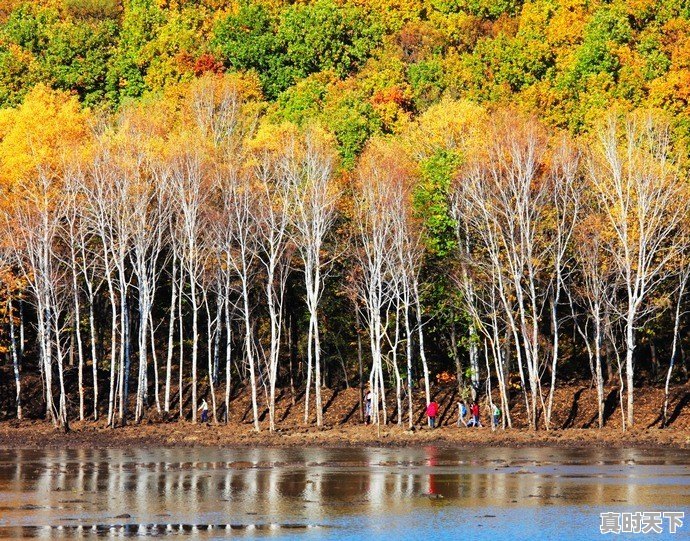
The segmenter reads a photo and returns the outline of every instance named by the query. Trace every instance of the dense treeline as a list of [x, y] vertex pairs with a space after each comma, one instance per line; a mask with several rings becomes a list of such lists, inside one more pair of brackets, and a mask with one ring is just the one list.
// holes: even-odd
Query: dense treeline
[[591, 378], [598, 392], [600, 426], [604, 421], [604, 385], [618, 386], [623, 427], [634, 424], [634, 386], [665, 383], [667, 394], [674, 377], [686, 382], [687, 182], [686, 107], [688, 17], [683, 2], [421, 2], [402, 5], [326, 0], [292, 4], [261, 2], [117, 0], [48, 0], [41, 2], [11, 2], [0, 9], [0, 165], [2, 352], [7, 375], [13, 375], [16, 415], [22, 417], [22, 381], [41, 382], [46, 416], [59, 426], [90, 417], [113, 425], [140, 420], [154, 411], [196, 421], [200, 393], [210, 402], [212, 419], [221, 420], [238, 384], [251, 395], [253, 423], [259, 429], [259, 403], [268, 404], [268, 426], [274, 430], [276, 388], [304, 389], [305, 417], [322, 425], [322, 387], [370, 382], [376, 419], [386, 423], [394, 399], [397, 422], [411, 421], [414, 395], [429, 401], [434, 376], [454, 374], [461, 393], [499, 397], [507, 428], [518, 401], [531, 427], [550, 427], [554, 390], [563, 378]]
[[661, 107], [675, 115], [675, 136], [686, 140], [690, 124], [687, 107], [690, 78], [690, 8], [681, 0], [592, 1], [578, 0], [416, 0], [405, 2], [378, 0], [311, 0], [306, 2], [205, 0], [6, 0], [0, 7], [0, 106], [17, 105], [29, 89], [41, 81], [56, 89], [75, 92], [87, 106], [110, 108], [208, 72], [239, 71], [255, 75], [275, 117], [301, 123], [317, 118], [336, 136], [341, 154], [350, 166], [371, 135], [397, 132], [443, 96], [482, 102], [510, 102], [539, 113], [549, 124], [584, 132], [613, 102], [624, 108]]

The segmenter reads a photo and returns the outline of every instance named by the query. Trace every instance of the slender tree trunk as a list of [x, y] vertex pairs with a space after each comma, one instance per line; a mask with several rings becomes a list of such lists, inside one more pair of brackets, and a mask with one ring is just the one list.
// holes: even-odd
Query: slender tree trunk
[[[313, 364], [312, 361], [313, 355], [312, 351], [313, 345], [313, 325], [312, 318], [310, 317], [308, 326], [307, 347], [307, 375], [305, 389], [305, 400], [304, 423], [309, 424], [309, 404], [310, 392], [312, 377], [312, 368]], [[315, 385], [318, 386], [318, 379]]]
[[204, 302], [207, 314], [207, 351], [208, 369], [209, 389], [211, 396], [211, 402], [214, 424], [218, 424], [217, 415], [217, 409], [215, 393], [214, 368], [218, 353], [218, 342], [221, 326], [221, 297], [217, 294], [217, 309], [215, 323], [215, 330], [211, 315], [208, 300], [204, 292]]
[[[512, 428], [512, 420], [510, 412], [510, 407], [506, 385], [506, 379], [503, 366], [504, 364], [499, 335], [498, 320], [495, 312], [492, 316], [493, 339], [490, 339], [492, 347], [492, 353], [494, 357], [495, 368], [499, 385], [499, 389], [501, 400], [501, 406], [503, 410], [502, 421], [502, 428], [506, 429], [506, 423], [508, 428]], [[487, 370], [489, 370], [488, 365], [487, 361]]]
[[634, 423], [633, 385], [634, 385], [633, 377], [634, 373], [633, 356], [635, 347], [634, 324], [634, 313], [629, 312], [626, 322], [626, 353], [625, 368], [626, 378], [627, 400], [627, 423], [628, 427], [632, 427]]
[[254, 427], [256, 433], [260, 431], [258, 416], [257, 391], [252, 340], [252, 332], [249, 314], [249, 295], [247, 283], [246, 282], [247, 278], [244, 274], [242, 277], [242, 288], [245, 330], [245, 354], [247, 355], [251, 384], [252, 404]]
[[296, 395], [294, 383], [294, 368], [296, 356], [296, 346], [294, 338], [293, 318], [292, 314], [289, 313], [286, 332], [288, 336], [289, 364], [289, 375], [290, 383], [291, 403], [294, 407], [296, 403]]
[[64, 431], [69, 431], [69, 422], [66, 399], [66, 393], [64, 375], [64, 366], [63, 362], [64, 356], [60, 336], [60, 332], [58, 326], [58, 315], [54, 313], [54, 323], [55, 327], [54, 331], [56, 351], [56, 356], [58, 368], [58, 376], [60, 389], [59, 408], [59, 412], [60, 424]]
[[198, 302], [196, 290], [196, 278], [190, 273], [189, 277], [190, 281], [190, 293], [192, 305], [192, 331], [193, 335], [192, 354], [192, 422], [196, 424], [197, 420], [197, 375], [198, 345], [199, 340], [198, 331]]
[[668, 421], [669, 388], [678, 348], [680, 323], [682, 314], [681, 309], [684, 292], [690, 275], [690, 270], [683, 269], [680, 278], [680, 286], [678, 292], [678, 297], [675, 310], [673, 338], [669, 366], [665, 381], [663, 412], [663, 421], [662, 426], [666, 428]]
[[231, 385], [231, 372], [232, 350], [232, 334], [230, 310], [230, 303], [229, 299], [230, 295], [230, 291], [229, 280], [227, 281], [224, 302], [224, 306], [226, 333], [226, 344], [225, 365], [226, 379], [225, 388], [226, 424], [229, 423], [229, 417]]
[[487, 373], [486, 384], [486, 390], [488, 402], [489, 410], [489, 422], [490, 422], [492, 431], [494, 431], [496, 428], [493, 421], [493, 407], [494, 405], [492, 396], [491, 379], [490, 367], [489, 363], [487, 341], [484, 337], [484, 354]]
[[108, 426], [114, 426], [115, 412], [115, 402], [116, 404], [115, 393], [116, 365], [117, 351], [116, 347], [117, 325], [117, 307], [112, 282], [109, 274], [107, 277], [109, 293], [109, 297], [111, 306], [111, 317], [110, 362], [109, 385], [108, 420]]
[[180, 268], [180, 280], [178, 300], [178, 312], [179, 334], [179, 382], [178, 386], [179, 402], [179, 419], [180, 421], [184, 420], [183, 403], [183, 377], [184, 373], [183, 369], [184, 363], [184, 321], [182, 307], [182, 303], [184, 287], [184, 272]]
[[171, 376], [172, 370], [172, 360], [174, 348], [174, 331], [176, 318], [175, 308], [176, 310], [177, 284], [177, 256], [174, 252], [172, 266], [171, 289], [171, 299], [169, 311], [168, 343], [167, 347], [166, 370], [165, 392], [164, 405], [164, 411], [169, 414], [170, 408]]
[[83, 374], [84, 362], [83, 345], [81, 333], [81, 315], [79, 297], [79, 291], [77, 279], [77, 274], [76, 257], [72, 248], [72, 256], [71, 260], [72, 268], [72, 283], [74, 307], [74, 321], [78, 354], [78, 383], [79, 405], [79, 420], [83, 421], [85, 417], [84, 409], [84, 391]]
[[604, 391], [603, 384], [602, 361], [601, 356], [602, 338], [601, 319], [599, 316], [598, 306], [597, 304], [595, 322], [595, 361], [598, 407], [598, 419], [599, 429], [603, 428], [604, 422]]
[[11, 351], [16, 390], [16, 405], [17, 419], [22, 420], [21, 384], [20, 377], [20, 368], [18, 356], [13, 310], [12, 300], [8, 299], [8, 311], [10, 327], [10, 335]]
[[361, 318], [358, 307], [355, 305], [356, 328], [357, 340], [358, 375], [359, 379], [359, 404], [360, 422], [364, 422], [364, 412], [363, 403], [364, 391], [363, 368], [363, 352], [361, 336]]
[[395, 336], [392, 351], [392, 359], [396, 382], [396, 395], [397, 417], [397, 422], [398, 426], [402, 426], [403, 419], [402, 392], [402, 382], [397, 360], [398, 346], [400, 338], [400, 320], [399, 322], [400, 308], [396, 306], [395, 323]]
[[95, 326], [94, 305], [94, 295], [90, 285], [89, 288], [89, 324], [90, 342], [92, 362], [93, 396], [93, 413], [94, 421], [98, 421], [98, 404], [99, 394], [98, 371], [98, 364], [96, 346]]
[[153, 317], [150, 310], [149, 312], [149, 323], [150, 335], [152, 358], [154, 370], [154, 393], [156, 408], [159, 415], [162, 411], [160, 400], [159, 370], [156, 351], [155, 330], [153, 323]]
[[19, 356], [19, 361], [22, 365], [24, 358], [25, 334], [25, 320], [24, 305], [24, 301], [21, 297], [19, 300], [19, 310], [20, 314], [19, 325], [19, 346], [18, 350]]
[[[127, 425], [127, 416], [129, 393], [129, 376], [131, 364], [130, 341], [130, 322], [129, 305], [127, 297], [127, 288], [123, 285], [123, 290], [121, 293], [121, 328], [120, 332], [121, 340], [121, 350], [120, 361], [121, 365], [120, 382], [120, 405], [119, 418], [121, 426]], [[124, 271], [121, 274], [121, 285], [125, 283]]]
[[649, 341], [650, 347], [650, 355], [652, 367], [652, 373], [654, 380], [657, 380], [660, 370], [658, 357], [656, 349], [656, 346], [652, 337], [651, 336]]
[[45, 380], [46, 414], [56, 428], [58, 425], [58, 420], [55, 409], [52, 388], [52, 342], [50, 336], [50, 323], [49, 308], [46, 307], [43, 301], [39, 301], [37, 306], [38, 316], [38, 335], [41, 351], [41, 355]]
[[413, 280], [413, 290], [418, 326], [418, 335], [420, 355], [424, 374], [426, 404], [430, 404], [430, 389], [428, 365], [425, 352], [423, 327], [421, 305], [418, 285], [417, 280]]
[[315, 400], [316, 404], [317, 426], [319, 427], [323, 426], [323, 412], [321, 388], [321, 373], [320, 350], [320, 341], [317, 311], [314, 309], [313, 320], [313, 337], [314, 341], [315, 387]]
[[[551, 383], [549, 392], [548, 403], [545, 416], [545, 424], [548, 431], [551, 427], [551, 421], [554, 393], [555, 393], [557, 365], [559, 352], [559, 323], [557, 313], [557, 307], [559, 296], [558, 291], [551, 300], [551, 315], [553, 331], [553, 341], [552, 345], [553, 351], [552, 355], [551, 376]], [[560, 283], [560, 279], [557, 277], [557, 283]], [[560, 290], [559, 285], [555, 286]]]
[[456, 377], [456, 381], [459, 393], [461, 393], [464, 385], [463, 380], [462, 367], [460, 357], [458, 353], [458, 348], [456, 332], [456, 327], [454, 322], [452, 322], [450, 332], [451, 348], [451, 352], [455, 367]]
[[278, 327], [278, 316], [276, 313], [276, 304], [273, 291], [274, 276], [273, 271], [269, 269], [266, 286], [267, 300], [269, 311], [271, 337], [268, 368], [269, 388], [269, 398], [268, 402], [269, 408], [269, 429], [271, 432], [275, 431], [275, 393], [277, 373], [277, 365], [279, 350], [280, 335]]
[[222, 327], [223, 303], [223, 295], [219, 292], [216, 298], [216, 331], [213, 344], [213, 380], [214, 384], [218, 384], [220, 352], [220, 344]]
[[[408, 426], [411, 430], [414, 424], [413, 385], [413, 353], [412, 349], [413, 345], [413, 335], [411, 330], [410, 317], [409, 295], [407, 292], [406, 295], [404, 305], [405, 328], [406, 348], [408, 395]], [[404, 287], [408, 287], [407, 283]]]
[[146, 394], [147, 382], [148, 358], [147, 354], [148, 328], [148, 313], [149, 309], [148, 288], [145, 277], [140, 272], [139, 277], [139, 326], [138, 347], [139, 367], [137, 381], [137, 391], [136, 402], [135, 421], [138, 422], [143, 418], [145, 406], [144, 399]]

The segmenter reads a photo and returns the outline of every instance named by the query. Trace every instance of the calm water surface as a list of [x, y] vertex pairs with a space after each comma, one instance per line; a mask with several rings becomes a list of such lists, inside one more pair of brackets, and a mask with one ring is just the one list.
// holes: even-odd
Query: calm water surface
[[599, 534], [600, 511], [685, 511], [687, 519], [677, 534], [632, 535], [628, 538], [690, 539], [690, 452], [657, 450], [441, 449], [430, 447], [409, 449], [261, 449], [253, 450], [175, 449], [0, 451], [0, 539], [35, 538], [162, 537], [194, 539], [252, 538], [441, 540], [450, 539], [618, 539], [627, 537]]

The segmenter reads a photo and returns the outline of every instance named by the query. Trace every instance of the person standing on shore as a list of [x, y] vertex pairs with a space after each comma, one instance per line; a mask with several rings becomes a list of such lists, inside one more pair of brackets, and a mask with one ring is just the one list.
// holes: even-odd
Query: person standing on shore
[[494, 428], [498, 428], [501, 416], [501, 411], [497, 404], [493, 403], [492, 408], [492, 427]]
[[373, 395], [370, 388], [368, 388], [366, 393], [365, 404], [365, 425], [371, 424], [372, 409], [372, 405]]
[[463, 400], [458, 403], [459, 411], [457, 426], [460, 427], [462, 423], [466, 428], [467, 427], [467, 423], [466, 419], [467, 413], [467, 407], [464, 400]]
[[476, 427], [480, 427], [481, 425], [479, 419], [479, 413], [480, 411], [479, 406], [475, 400], [470, 407], [470, 411], [472, 418], [472, 426]]
[[202, 402], [197, 411], [201, 411], [201, 422], [204, 423], [208, 422], [208, 405], [204, 398], [203, 400], [202, 398]]
[[427, 410], [428, 422], [431, 429], [435, 428], [436, 422], [436, 417], [438, 413], [439, 407], [437, 403], [433, 400], [427, 405]]

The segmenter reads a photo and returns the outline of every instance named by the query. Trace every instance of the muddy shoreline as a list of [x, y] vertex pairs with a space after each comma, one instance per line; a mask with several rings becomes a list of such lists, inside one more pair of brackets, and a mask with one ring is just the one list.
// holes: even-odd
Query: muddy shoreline
[[0, 423], [0, 449], [49, 449], [64, 448], [75, 449], [138, 448], [154, 447], [173, 448], [205, 447], [212, 448], [272, 448], [325, 447], [416, 447], [432, 445], [440, 447], [535, 447], [580, 448], [596, 447], [619, 448], [663, 448], [690, 450], [690, 429], [635, 429], [624, 433], [617, 429], [569, 429], [532, 431], [525, 429], [499, 430], [493, 431], [489, 428], [470, 429], [445, 426], [433, 430], [423, 427], [412, 431], [396, 426], [381, 427], [380, 432], [373, 426], [350, 425], [346, 426], [327, 426], [321, 429], [295, 426], [271, 433], [265, 428], [259, 434], [253, 431], [251, 425], [195, 425], [185, 422], [134, 425], [110, 429], [95, 423], [74, 423], [68, 433], [55, 429], [48, 423], [37, 421], [8, 421]]

